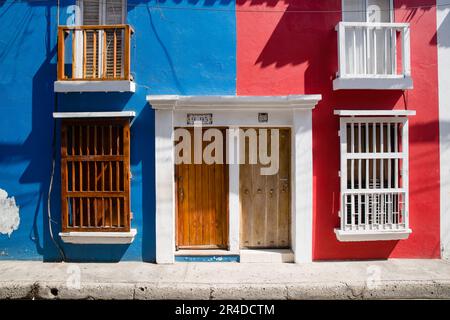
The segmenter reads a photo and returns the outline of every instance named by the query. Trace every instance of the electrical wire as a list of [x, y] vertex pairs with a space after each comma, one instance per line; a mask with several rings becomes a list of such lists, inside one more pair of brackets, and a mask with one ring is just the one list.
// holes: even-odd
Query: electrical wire
[[[56, 163], [56, 136], [57, 132], [56, 127], [56, 119], [53, 119], [53, 124], [52, 147], [52, 167], [50, 177], [48, 193], [47, 202], [47, 214], [49, 231], [50, 237], [52, 241], [58, 250], [63, 262], [67, 260], [63, 249], [59, 243], [55, 240], [53, 232], [53, 228], [52, 223], [54, 222], [51, 217], [51, 196], [53, 189], [53, 185]], [[58, 109], [58, 94], [56, 91], [54, 94], [54, 111], [56, 112]], [[59, 8], [60, 4], [59, 0], [57, 2], [57, 29], [59, 26]]]
[[[53, 126], [52, 149], [52, 168], [50, 178], [48, 193], [47, 203], [47, 207], [48, 223], [50, 236], [54, 244], [59, 252], [63, 262], [67, 259], [66, 258], [63, 248], [60, 245], [54, 238], [52, 225], [53, 221], [51, 217], [51, 196], [53, 189], [53, 185], [56, 163], [56, 136], [57, 132], [56, 127], [56, 119], [53, 119]], [[58, 93], [55, 92], [54, 99], [54, 110], [56, 113], [57, 109], [58, 103]]]
[[[366, 12], [366, 10], [302, 10], [288, 9], [290, 10], [282, 9], [270, 9], [266, 10], [262, 9], [239, 9], [236, 7], [232, 9], [220, 8], [213, 8], [191, 7], [183, 6], [179, 7], [173, 6], [162, 6], [158, 4], [158, 1], [155, 1], [157, 5], [143, 4], [128, 4], [128, 7], [148, 7], [151, 9], [178, 10], [193, 11], [227, 12], [234, 13], [244, 12], [255, 13], [302, 13], [306, 14], [311, 13], [357, 13]], [[450, 7], [450, 3], [446, 3], [442, 4], [433, 4], [416, 6], [412, 6], [396, 8], [393, 10], [397, 11], [399, 10], [404, 11], [420, 9], [426, 9], [442, 7]], [[49, 0], [17, 0], [14, 2], [32, 2], [36, 3], [43, 2], [49, 2]], [[388, 9], [384, 10], [380, 9], [376, 11], [382, 12], [385, 11], [390, 11], [393, 9]], [[0, 3], [5, 3], [11, 0], [0, 0]], [[291, 5], [287, 4], [287, 8]]]

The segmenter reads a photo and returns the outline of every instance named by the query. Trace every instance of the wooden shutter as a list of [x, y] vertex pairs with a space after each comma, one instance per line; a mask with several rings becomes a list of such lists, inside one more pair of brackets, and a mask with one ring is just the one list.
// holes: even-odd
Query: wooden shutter
[[[98, 31], [94, 30], [84, 30], [83, 39], [83, 47], [84, 55], [83, 72], [84, 78], [97, 78], [99, 74], [98, 62], [99, 60], [99, 35]], [[101, 21], [101, 0], [82, 0], [83, 21], [83, 25], [100, 25]]]
[[63, 120], [61, 131], [61, 178], [63, 231], [130, 231], [130, 203], [129, 156], [129, 120], [113, 119], [95, 120], [85, 119], [83, 120]]
[[[123, 42], [125, 34], [123, 29], [105, 29], [106, 39], [106, 64], [105, 69], [106, 77], [109, 78], [123, 77]], [[124, 13], [124, 0], [107, 0], [105, 6], [105, 24], [112, 25], [122, 24], [125, 22]]]
[[104, 18], [105, 23], [104, 24], [108, 25], [123, 24], [124, 22], [124, 11], [123, 13], [124, 5], [124, 0], [106, 0], [105, 7], [105, 20]]

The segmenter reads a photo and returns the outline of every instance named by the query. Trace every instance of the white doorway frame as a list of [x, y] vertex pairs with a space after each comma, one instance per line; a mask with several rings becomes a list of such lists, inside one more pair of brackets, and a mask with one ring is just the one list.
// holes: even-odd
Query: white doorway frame
[[[321, 99], [321, 95], [270, 96], [266, 97], [256, 96], [175, 96], [165, 95], [159, 96], [149, 95], [146, 99], [155, 111], [155, 155], [156, 179], [156, 263], [175, 263], [175, 240], [176, 236], [175, 217], [175, 189], [174, 172], [175, 168], [173, 131], [175, 127], [187, 126], [186, 118], [188, 113], [196, 112], [203, 113], [207, 112], [212, 114], [213, 120], [212, 127], [292, 127], [291, 173], [292, 177], [291, 186], [291, 245], [295, 262], [312, 262], [312, 254], [313, 185], [312, 140], [312, 111]], [[240, 228], [239, 175], [239, 164], [229, 164], [229, 251], [239, 254], [240, 248], [239, 234]], [[261, 111], [268, 114], [269, 119], [267, 123], [258, 123], [258, 115]]]

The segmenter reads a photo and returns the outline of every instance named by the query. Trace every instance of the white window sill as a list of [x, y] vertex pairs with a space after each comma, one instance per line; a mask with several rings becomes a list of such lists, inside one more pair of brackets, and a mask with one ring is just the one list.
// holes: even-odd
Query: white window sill
[[78, 244], [128, 244], [132, 243], [137, 233], [137, 229], [132, 229], [128, 232], [60, 232], [59, 235], [63, 242], [67, 243]]
[[60, 92], [64, 93], [73, 92], [135, 92], [136, 86], [135, 81], [125, 80], [119, 80], [99, 81], [95, 80], [89, 81], [84, 81], [65, 80], [61, 81], [54, 81], [54, 92]]
[[400, 90], [413, 89], [413, 81], [411, 77], [384, 77], [380, 76], [374, 77], [349, 77], [351, 76], [343, 78], [339, 77], [333, 80], [333, 90], [345, 90], [343, 89], [360, 90], [368, 89], [377, 90]]
[[398, 240], [407, 239], [412, 231], [411, 229], [394, 230], [380, 231], [348, 231], [343, 231], [339, 229], [335, 229], [336, 236], [338, 240], [342, 242], [363, 241], [377, 241], [394, 240]]

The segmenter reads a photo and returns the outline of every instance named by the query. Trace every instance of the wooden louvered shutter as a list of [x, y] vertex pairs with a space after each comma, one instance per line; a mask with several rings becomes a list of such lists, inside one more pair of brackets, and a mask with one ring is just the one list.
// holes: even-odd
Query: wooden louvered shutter
[[[85, 78], [97, 78], [99, 75], [99, 69], [98, 65], [99, 59], [99, 33], [95, 30], [84, 30], [84, 60], [83, 73]], [[101, 22], [101, 0], [83, 0], [82, 4], [83, 18], [83, 25], [99, 25]]]
[[128, 119], [105, 119], [101, 120], [85, 119], [63, 120], [61, 130], [61, 179], [63, 231], [130, 231], [130, 178], [129, 173], [130, 141], [130, 128]]
[[[104, 70], [107, 78], [123, 78], [123, 49], [124, 29], [105, 29], [106, 39], [106, 65]], [[105, 24], [110, 25], [124, 24], [124, 0], [107, 0], [105, 4]]]

